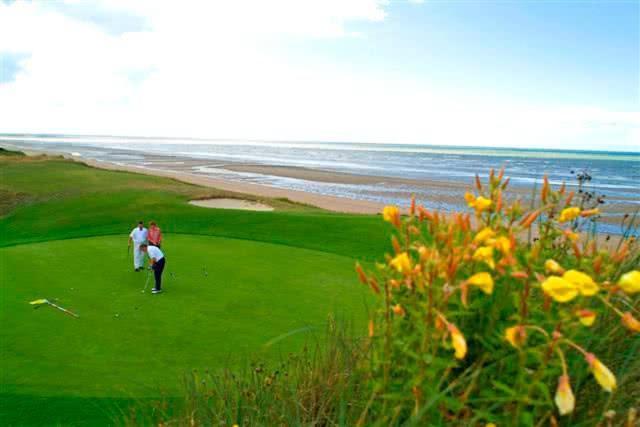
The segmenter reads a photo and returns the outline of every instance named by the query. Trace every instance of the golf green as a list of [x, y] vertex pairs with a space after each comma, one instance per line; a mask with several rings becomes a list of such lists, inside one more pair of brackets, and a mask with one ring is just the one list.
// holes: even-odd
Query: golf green
[[[354, 280], [352, 259], [331, 254], [281, 245], [203, 236], [172, 235], [166, 244], [165, 294], [142, 293], [148, 272], [133, 272], [131, 259], [125, 252], [127, 238], [108, 236], [22, 245], [0, 249], [2, 294], [0, 305], [2, 364], [1, 381], [3, 393], [51, 396], [136, 397], [167, 395], [177, 392], [183, 374], [190, 369], [217, 369], [253, 357], [272, 357], [298, 349], [308, 336], [302, 332], [285, 337], [268, 347], [264, 344], [293, 331], [317, 330], [320, 334], [330, 312], [358, 321], [365, 313], [366, 291]], [[28, 302], [38, 298], [47, 298], [77, 313], [77, 320], [47, 305], [35, 310]]]

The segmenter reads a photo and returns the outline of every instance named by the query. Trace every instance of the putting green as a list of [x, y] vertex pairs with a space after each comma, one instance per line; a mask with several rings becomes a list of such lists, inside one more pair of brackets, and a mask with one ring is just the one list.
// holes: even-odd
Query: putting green
[[[309, 336], [304, 333], [292, 334], [265, 348], [270, 339], [310, 326], [320, 333], [330, 313], [360, 322], [364, 317], [367, 292], [353, 277], [353, 259], [332, 254], [282, 245], [204, 236], [170, 235], [166, 244], [165, 293], [160, 295], [141, 294], [148, 272], [133, 273], [131, 256], [125, 257], [126, 236], [97, 237], [22, 245], [0, 249], [0, 319], [1, 363], [0, 384], [5, 395], [88, 397], [143, 397], [177, 393], [183, 373], [191, 369], [218, 369], [255, 356], [272, 357], [298, 349]], [[47, 298], [79, 314], [78, 320], [46, 306], [36, 310], [27, 302], [40, 298]]]

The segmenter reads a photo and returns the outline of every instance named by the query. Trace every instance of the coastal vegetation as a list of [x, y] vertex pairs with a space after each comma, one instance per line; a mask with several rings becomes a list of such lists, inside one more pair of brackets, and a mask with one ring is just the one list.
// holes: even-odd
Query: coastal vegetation
[[563, 186], [554, 190], [546, 180], [528, 208], [507, 197], [508, 181], [500, 171], [484, 183], [476, 179], [475, 189], [467, 193], [466, 201], [472, 213], [441, 214], [412, 203], [408, 215], [401, 215], [399, 207], [389, 206], [383, 210], [383, 219], [394, 227], [388, 254], [370, 269], [356, 265], [357, 277], [379, 300], [371, 309], [367, 330], [350, 334], [345, 326], [330, 321], [324, 344], [275, 364], [254, 364], [244, 370], [188, 375], [184, 403], [154, 407], [156, 417], [144, 418], [145, 411], [134, 412], [126, 420], [131, 424], [147, 422], [187, 425], [494, 425], [530, 426], [545, 425], [636, 425], [640, 377], [640, 323], [639, 319], [640, 257], [633, 223], [627, 223], [625, 235], [613, 243], [583, 231], [600, 213], [582, 182], [575, 193]]

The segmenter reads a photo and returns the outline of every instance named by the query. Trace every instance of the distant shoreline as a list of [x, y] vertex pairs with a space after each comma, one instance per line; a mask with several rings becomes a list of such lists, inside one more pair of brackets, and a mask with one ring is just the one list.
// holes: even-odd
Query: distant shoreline
[[[25, 148], [0, 141], [1, 145], [22, 151], [30, 155], [46, 154], [53, 156], [59, 156], [94, 167], [109, 170], [117, 170], [166, 177], [206, 187], [270, 198], [286, 198], [294, 202], [310, 205], [333, 212], [356, 214], [378, 214], [386, 203], [323, 194], [307, 191], [271, 186], [266, 184], [229, 179], [194, 172], [194, 168], [205, 166], [210, 169], [288, 178], [326, 184], [371, 186], [379, 188], [381, 197], [386, 186], [405, 187], [409, 190], [393, 192], [394, 196], [406, 205], [412, 196], [410, 189], [422, 188], [429, 189], [431, 194], [428, 201], [452, 206], [459, 210], [466, 209], [463, 197], [465, 191], [471, 191], [473, 183], [469, 182], [402, 178], [355, 174], [302, 167], [235, 162], [218, 162], [214, 168], [211, 160], [196, 159], [178, 155], [151, 154], [146, 156], [151, 166], [125, 165], [112, 162], [95, 160], [86, 157], [51, 151]], [[608, 223], [618, 223], [617, 218], [626, 213], [632, 213], [635, 208], [632, 204], [605, 204], [605, 210], [609, 213], [615, 213], [616, 217], [606, 217], [601, 220]], [[508, 199], [520, 198], [525, 201], [531, 196], [531, 187], [510, 187]], [[427, 200], [417, 200], [421, 203]]]

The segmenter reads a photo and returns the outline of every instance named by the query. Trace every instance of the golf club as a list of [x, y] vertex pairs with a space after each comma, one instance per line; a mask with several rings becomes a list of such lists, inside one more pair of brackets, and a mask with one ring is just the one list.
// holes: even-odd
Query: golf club
[[142, 293], [145, 293], [147, 289], [151, 276], [151, 270], [149, 269], [147, 276], [147, 277], [144, 288], [142, 291]]

